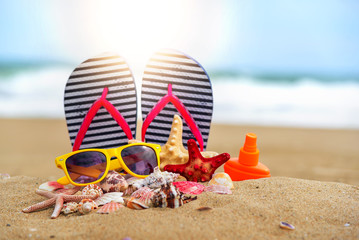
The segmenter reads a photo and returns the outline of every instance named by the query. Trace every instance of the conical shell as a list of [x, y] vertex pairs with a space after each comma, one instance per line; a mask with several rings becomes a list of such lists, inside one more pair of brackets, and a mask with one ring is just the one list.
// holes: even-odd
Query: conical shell
[[235, 188], [234, 187], [233, 183], [230, 177], [227, 173], [221, 172], [220, 173], [216, 173], [211, 177], [213, 178], [209, 181], [209, 185], [220, 185], [225, 186], [231, 189]]

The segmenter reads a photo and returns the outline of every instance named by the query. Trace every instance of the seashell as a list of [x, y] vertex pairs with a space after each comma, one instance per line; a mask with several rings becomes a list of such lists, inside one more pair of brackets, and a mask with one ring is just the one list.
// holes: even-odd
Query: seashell
[[108, 214], [116, 211], [119, 210], [119, 209], [124, 207], [123, 205], [117, 202], [111, 202], [107, 203], [98, 210], [97, 213], [102, 214]]
[[127, 202], [127, 207], [128, 207], [132, 209], [139, 210], [147, 209], [150, 207], [148, 206], [138, 199], [133, 197], [131, 197]]
[[202, 193], [204, 190], [205, 186], [201, 184], [196, 182], [187, 181], [183, 181], [181, 182], [174, 182], [173, 185], [177, 187], [180, 192], [187, 194], [197, 195]]
[[61, 211], [62, 212], [66, 215], [72, 213], [77, 212], [78, 208], [78, 203], [74, 202], [68, 202], [66, 203], [65, 204], [64, 202], [63, 207]]
[[96, 203], [91, 199], [84, 199], [82, 200], [78, 203], [78, 207], [77, 208], [80, 214], [86, 214], [90, 213], [93, 209], [97, 209], [98, 207]]
[[154, 190], [155, 194], [152, 198], [152, 203], [154, 207], [159, 207], [164, 208], [166, 207], [175, 208], [179, 207], [183, 205], [183, 201], [182, 196], [178, 189], [171, 183], [167, 183], [167, 184], [163, 186], [159, 189]]
[[210, 185], [206, 187], [205, 187], [204, 191], [208, 192], [212, 192], [220, 194], [232, 194], [232, 192], [228, 187], [220, 185]]
[[106, 177], [99, 183], [96, 184], [102, 189], [104, 193], [111, 192], [121, 192], [125, 191], [128, 187], [128, 184], [124, 177], [115, 171], [109, 171]]
[[286, 222], [280, 222], [279, 227], [280, 225], [280, 228], [291, 230], [293, 230], [296, 228], [294, 226]]
[[228, 187], [229, 189], [233, 189], [234, 187], [233, 183], [230, 177], [227, 173], [221, 172], [220, 173], [216, 173], [211, 177], [213, 178], [209, 181], [209, 185], [222, 185]]
[[59, 182], [54, 181], [51, 181], [44, 183], [39, 186], [39, 190], [43, 190], [47, 191], [54, 192], [57, 190], [63, 189], [65, 188], [64, 185], [57, 183]]
[[124, 203], [124, 201], [122, 197], [123, 193], [121, 192], [112, 192], [104, 194], [103, 195], [95, 200], [96, 204], [99, 206], [101, 206], [111, 202], [122, 203]]
[[94, 184], [90, 184], [85, 187], [84, 187], [82, 191], [82, 195], [91, 195], [96, 196], [96, 198], [100, 197], [104, 194], [103, 193], [102, 189], [98, 186]]
[[0, 177], [1, 180], [5, 180], [10, 179], [10, 175], [7, 173], [2, 173], [1, 172]]
[[147, 206], [150, 207], [152, 206], [152, 197], [155, 195], [154, 190], [147, 187], [143, 187], [137, 190], [133, 193], [132, 192], [131, 198], [133, 198], [137, 199], [138, 202], [142, 203], [142, 204]]
[[154, 172], [149, 175], [149, 176], [143, 179], [141, 179], [133, 180], [129, 181], [131, 185], [134, 189], [138, 189], [142, 187], [148, 187], [154, 189], [160, 188], [162, 186], [168, 183], [172, 183], [175, 179], [176, 180], [179, 175], [179, 174], [174, 173], [165, 171], [161, 172], [159, 168], [157, 166], [155, 169], [154, 167]]

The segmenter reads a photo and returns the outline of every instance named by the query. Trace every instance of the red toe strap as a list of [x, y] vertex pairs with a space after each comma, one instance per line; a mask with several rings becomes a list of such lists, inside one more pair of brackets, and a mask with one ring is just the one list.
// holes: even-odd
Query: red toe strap
[[88, 129], [93, 119], [97, 113], [98, 111], [102, 106], [106, 108], [106, 109], [123, 130], [129, 140], [133, 138], [131, 130], [128, 124], [121, 114], [106, 98], [108, 92], [108, 88], [106, 87], [103, 91], [101, 97], [94, 102], [94, 103], [88, 111], [78, 132], [75, 141], [73, 145], [73, 151], [79, 150]]
[[194, 135], [200, 146], [201, 151], [203, 151], [203, 140], [202, 135], [195, 121], [187, 109], [177, 96], [175, 96], [172, 92], [172, 84], [168, 84], [168, 93], [158, 101], [158, 102], [149, 113], [143, 123], [142, 128], [142, 141], [144, 141], [146, 132], [150, 124], [154, 119], [170, 101], [173, 104], [182, 116], [189, 127], [191, 131]]

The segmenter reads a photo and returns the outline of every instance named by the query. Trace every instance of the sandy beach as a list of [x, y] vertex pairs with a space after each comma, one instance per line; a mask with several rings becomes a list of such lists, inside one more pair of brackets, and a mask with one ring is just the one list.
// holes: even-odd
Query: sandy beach
[[[94, 213], [83, 216], [73, 215], [67, 216], [61, 215], [55, 220], [50, 219], [53, 208], [29, 214], [22, 213], [21, 209], [45, 199], [33, 193], [39, 184], [62, 176], [62, 171], [54, 166], [54, 157], [71, 151], [65, 120], [23, 119], [0, 119], [1, 140], [0, 151], [0, 173], [10, 173], [11, 179], [0, 180], [0, 239], [34, 238], [39, 239], [93, 239], [97, 238], [110, 239], [120, 239], [127, 237], [134, 239], [359, 239], [359, 130], [335, 130], [223, 125], [213, 124], [211, 131], [207, 150], [230, 153], [232, 157], [236, 157], [247, 132], [257, 133], [260, 153], [260, 161], [271, 169], [272, 178], [236, 182], [232, 195], [218, 195], [211, 193], [202, 193], [197, 200], [176, 209], [151, 209], [139, 211], [124, 208], [115, 213], [105, 216]], [[291, 231], [279, 228], [279, 221], [285, 221], [294, 225], [296, 229]], [[204, 206], [209, 207], [213, 210], [199, 212], [195, 209]], [[224, 171], [222, 167], [216, 171]]]

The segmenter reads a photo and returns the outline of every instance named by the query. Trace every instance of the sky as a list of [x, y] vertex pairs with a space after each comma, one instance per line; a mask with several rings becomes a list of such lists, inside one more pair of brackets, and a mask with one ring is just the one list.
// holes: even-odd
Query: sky
[[25, 62], [48, 61], [77, 63], [105, 51], [114, 50], [127, 59], [133, 69], [142, 69], [153, 52], [161, 48], [174, 48], [191, 55], [209, 69], [215, 70], [271, 72], [278, 73], [311, 73], [318, 74], [351, 75], [359, 76], [359, 2], [355, 0], [303, 0], [299, 1], [281, 0], [224, 0], [220, 1], [208, 0], [192, 1], [188, 0], [176, 1], [157, 0], [151, 1], [135, 1], [107, 0], [103, 1], [85, 0], [72, 1], [60, 0], [0, 0], [0, 62]]

